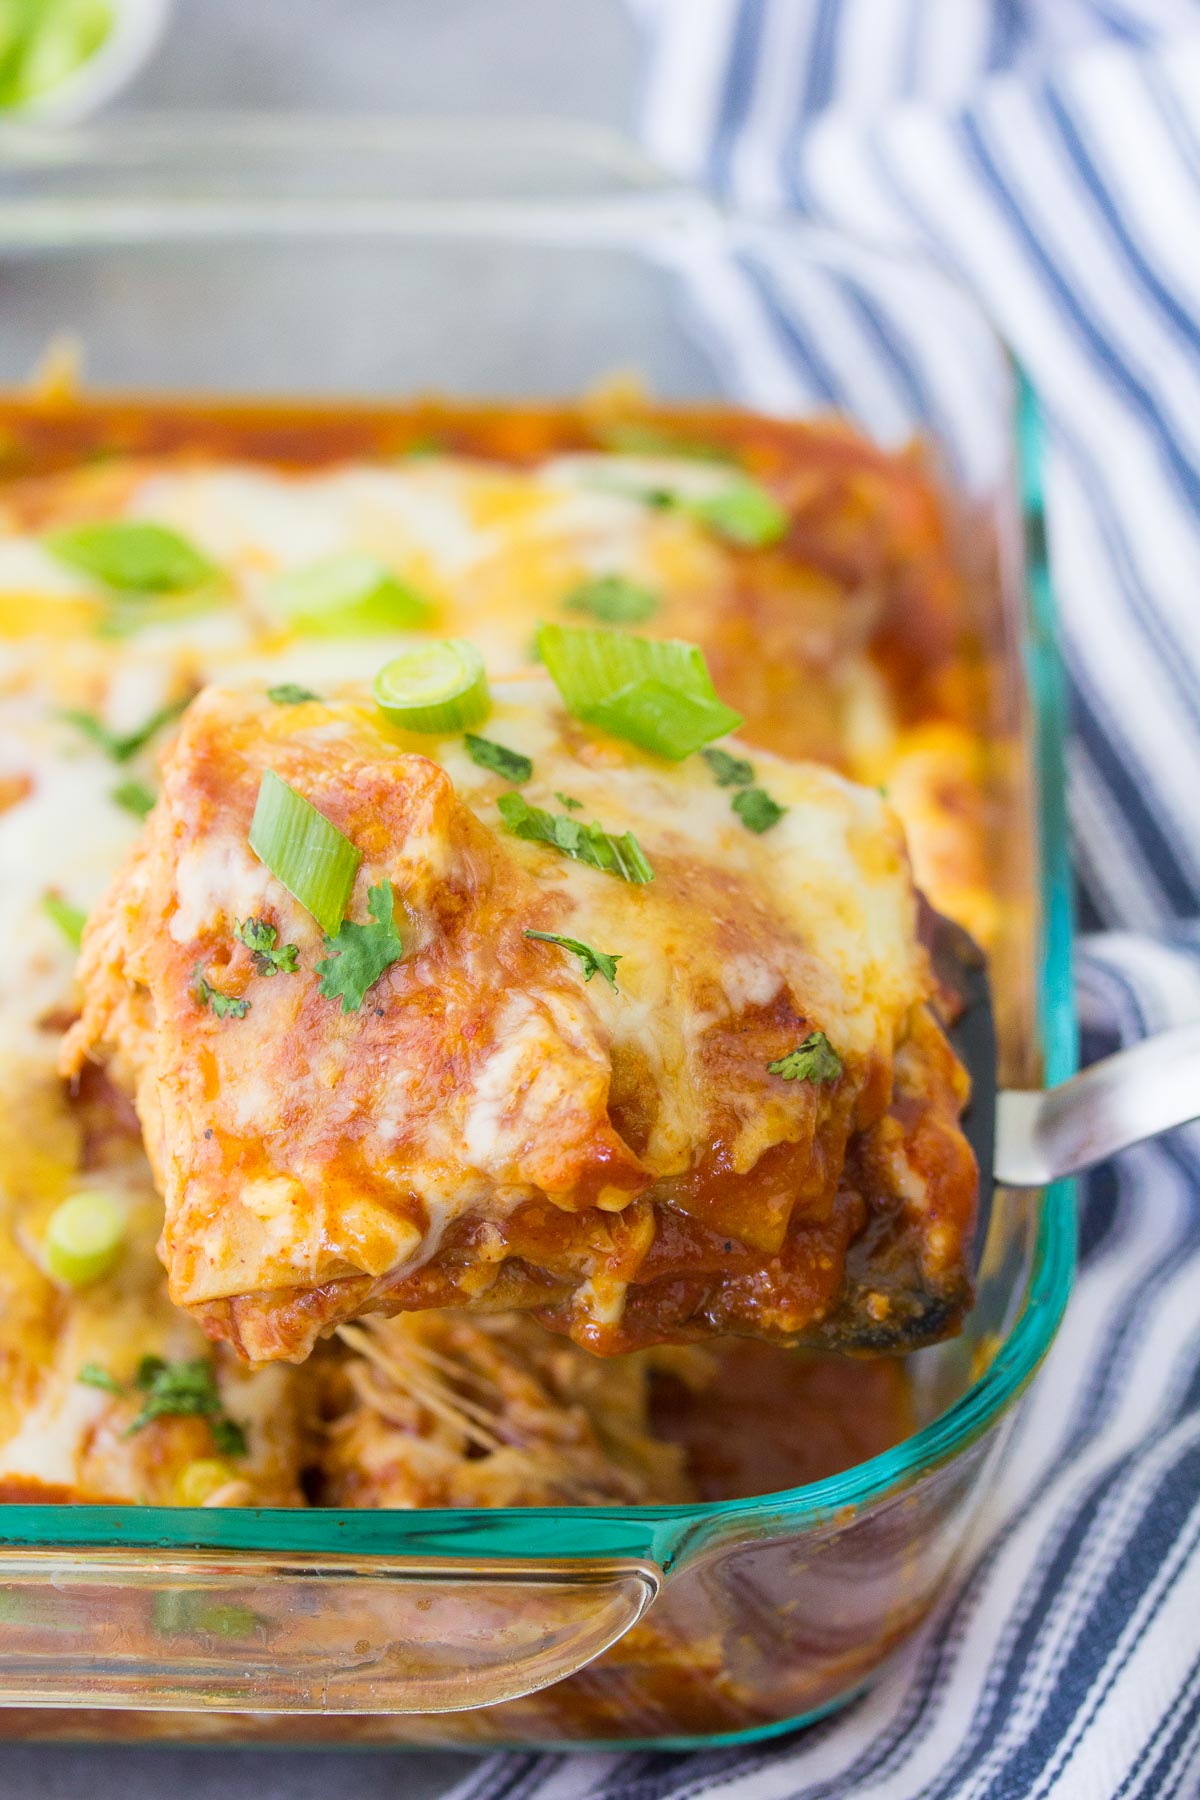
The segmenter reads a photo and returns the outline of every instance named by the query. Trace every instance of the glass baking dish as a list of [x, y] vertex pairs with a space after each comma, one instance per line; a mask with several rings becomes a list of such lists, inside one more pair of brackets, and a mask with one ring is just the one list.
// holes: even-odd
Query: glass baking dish
[[[1002, 921], [993, 967], [1005, 1082], [1061, 1081], [1073, 1063], [1059, 693], [1041, 524], [1036, 408], [1006, 352], [969, 299], [934, 269], [794, 224], [734, 217], [661, 177], [627, 144], [565, 127], [248, 120], [173, 123], [137, 119], [67, 135], [0, 132], [0, 275], [6, 300], [0, 384], [23, 383], [55, 336], [80, 344], [88, 389], [339, 398], [349, 407], [423, 391], [465, 396], [571, 397], [613, 371], [633, 372], [663, 400], [726, 401], [787, 414], [838, 411], [887, 448], [919, 436], [943, 477], [957, 524], [975, 631], [990, 668], [995, 883]], [[1073, 1195], [1065, 1185], [1039, 1195], [998, 1195], [975, 1309], [961, 1338], [913, 1359], [919, 1430], [899, 1447], [825, 1481], [758, 1499], [672, 1507], [400, 1512], [0, 1506], [0, 1736], [348, 1743], [706, 1745], [765, 1735], [815, 1718], [859, 1692], [914, 1630], [947, 1582], [1025, 1388], [1049, 1347], [1070, 1291], [1074, 1249]]]

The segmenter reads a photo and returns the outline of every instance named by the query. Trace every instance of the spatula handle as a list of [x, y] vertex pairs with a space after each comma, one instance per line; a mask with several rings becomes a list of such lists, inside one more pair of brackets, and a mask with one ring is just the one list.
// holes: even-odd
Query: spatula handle
[[995, 1179], [1004, 1186], [1033, 1187], [1084, 1170], [1133, 1145], [1200, 1117], [1200, 1026], [1199, 1022], [1161, 1033], [1096, 1064], [1056, 1088], [1044, 1091], [1008, 1091], [997, 1096]]

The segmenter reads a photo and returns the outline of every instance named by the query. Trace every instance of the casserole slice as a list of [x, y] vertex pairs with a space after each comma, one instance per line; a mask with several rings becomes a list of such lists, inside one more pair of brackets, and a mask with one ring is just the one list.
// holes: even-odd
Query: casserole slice
[[[123, 870], [87, 925], [80, 970], [84, 1012], [64, 1043], [65, 1073], [98, 1059], [134, 1097], [166, 1212], [161, 1249], [173, 1301], [250, 1361], [303, 1360], [321, 1334], [358, 1315], [449, 1307], [526, 1311], [601, 1355], [724, 1333], [863, 1350], [929, 1341], [955, 1329], [971, 1296], [967, 1265], [978, 1174], [958, 1122], [967, 1082], [931, 1011], [932, 984], [901, 827], [883, 799], [824, 768], [754, 753], [755, 803], [716, 756], [669, 762], [567, 714], [549, 678], [497, 683], [491, 717], [474, 734], [402, 731], [356, 686], [316, 699], [252, 687], [206, 689], [191, 706], [165, 762], [163, 792]], [[306, 906], [251, 845], [264, 788], [319, 826], [309, 852], [347, 844], [357, 865], [344, 907], [321, 925]]]

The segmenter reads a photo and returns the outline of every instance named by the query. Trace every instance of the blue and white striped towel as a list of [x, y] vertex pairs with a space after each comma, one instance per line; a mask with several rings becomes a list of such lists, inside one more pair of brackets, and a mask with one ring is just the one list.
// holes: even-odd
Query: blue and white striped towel
[[[1030, 371], [1046, 412], [1049, 533], [1073, 713], [1068, 782], [1083, 939], [1078, 975], [1085, 1058], [1200, 1012], [1200, 13], [1195, 0], [633, 0], [650, 53], [643, 135], [659, 160], [755, 208], [788, 208], [873, 238], [917, 246], [948, 263], [980, 296]], [[958, 1584], [885, 1680], [849, 1710], [789, 1739], [679, 1758], [656, 1754], [492, 1758], [456, 1792], [456, 1800], [663, 1800], [718, 1792], [723, 1800], [1034, 1800], [1131, 1800], [1200, 1794], [1200, 1131], [1193, 1127], [1095, 1173], [1083, 1187], [1082, 1272], [1065, 1328], [1031, 1397]], [[776, 361], [801, 354], [784, 329], [768, 347]], [[749, 312], [768, 336], [778, 311]]]

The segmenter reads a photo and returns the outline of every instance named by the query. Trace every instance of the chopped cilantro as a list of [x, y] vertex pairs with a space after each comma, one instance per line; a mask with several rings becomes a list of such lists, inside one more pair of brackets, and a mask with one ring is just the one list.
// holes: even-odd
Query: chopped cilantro
[[202, 1010], [209, 1007], [219, 1019], [230, 1017], [242, 1019], [251, 1006], [248, 1000], [225, 995], [212, 987], [203, 974], [203, 962], [197, 962], [193, 975], [193, 994], [197, 1004]]
[[735, 795], [731, 803], [733, 809], [747, 829], [757, 834], [765, 833], [783, 817], [787, 809], [779, 804], [759, 786], [744, 787]]
[[332, 957], [315, 965], [321, 979], [319, 990], [324, 997], [341, 999], [343, 1014], [359, 1010], [368, 991], [391, 965], [403, 958], [404, 944], [393, 921], [394, 895], [391, 882], [385, 881], [368, 890], [368, 909], [373, 923], [363, 925], [344, 920], [336, 936], [325, 938], [325, 945]]
[[247, 1446], [244, 1429], [227, 1415], [216, 1382], [213, 1366], [207, 1359], [185, 1360], [171, 1363], [156, 1355], [142, 1356], [131, 1384], [122, 1384], [98, 1364], [88, 1362], [79, 1370], [77, 1381], [119, 1397], [126, 1397], [132, 1389], [143, 1396], [140, 1409], [124, 1435], [131, 1436], [157, 1419], [170, 1416], [198, 1416], [208, 1418], [215, 1448], [224, 1456], [245, 1455]]
[[267, 697], [272, 703], [280, 705], [297, 705], [305, 702], [319, 700], [320, 696], [311, 690], [293, 683], [284, 683], [268, 688]]
[[582, 810], [583, 802], [556, 789], [555, 796], [559, 803], [569, 810]]
[[653, 871], [632, 832], [616, 837], [606, 832], [599, 824], [585, 825], [579, 821], [532, 806], [518, 793], [500, 795], [498, 805], [506, 825], [517, 837], [548, 844], [574, 859], [634, 884], [645, 884], [653, 879]]
[[120, 784], [111, 791], [111, 797], [116, 804], [140, 819], [145, 818], [155, 805], [156, 796], [146, 785], [135, 780], [131, 780]]
[[72, 905], [53, 892], [47, 892], [42, 899], [42, 909], [57, 926], [73, 948], [79, 949], [87, 915], [80, 909]]
[[569, 937], [528, 929], [524, 933], [526, 938], [537, 940], [558, 946], [578, 957], [581, 962], [585, 983], [590, 982], [593, 975], [599, 973], [616, 992], [616, 965], [621, 959], [620, 955], [595, 950], [587, 944]]
[[738, 786], [746, 786], [754, 781], [754, 766], [747, 760], [715, 746], [707, 746], [700, 751], [720, 787]]
[[244, 1430], [227, 1416], [216, 1384], [213, 1366], [207, 1359], [183, 1360], [172, 1364], [157, 1356], [145, 1356], [140, 1361], [133, 1385], [144, 1397], [140, 1410], [126, 1432], [127, 1436], [134, 1434], [158, 1418], [172, 1416], [201, 1416], [209, 1419], [215, 1446], [223, 1455], [243, 1455], [247, 1448]]
[[247, 1443], [244, 1428], [235, 1421], [224, 1415], [210, 1419], [210, 1428], [215, 1448], [220, 1455], [228, 1457], [243, 1455], [247, 1453]]
[[123, 763], [129, 760], [151, 740], [161, 729], [180, 715], [191, 702], [185, 699], [170, 703], [152, 714], [141, 727], [126, 735], [117, 734], [108, 729], [97, 716], [84, 710], [74, 709], [65, 710], [58, 716], [72, 725], [116, 762]]
[[562, 602], [567, 609], [587, 613], [605, 624], [635, 624], [650, 618], [658, 609], [659, 602], [652, 592], [615, 573], [585, 581], [569, 593]]
[[101, 1390], [113, 1395], [120, 1396], [124, 1393], [124, 1389], [107, 1370], [95, 1363], [89, 1362], [81, 1367], [76, 1378], [79, 1383]]
[[254, 971], [261, 976], [270, 977], [280, 972], [297, 972], [299, 949], [293, 943], [277, 949], [278, 935], [275, 927], [262, 918], [250, 917], [235, 924], [235, 936], [251, 951]]
[[493, 741], [467, 732], [464, 736], [465, 746], [472, 761], [481, 768], [495, 772], [511, 782], [518, 784], [530, 779], [533, 772], [533, 765], [530, 758]]
[[842, 1061], [824, 1033], [818, 1030], [809, 1035], [799, 1046], [782, 1058], [767, 1065], [768, 1072], [788, 1080], [804, 1080], [819, 1084], [836, 1081], [842, 1073]]

